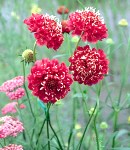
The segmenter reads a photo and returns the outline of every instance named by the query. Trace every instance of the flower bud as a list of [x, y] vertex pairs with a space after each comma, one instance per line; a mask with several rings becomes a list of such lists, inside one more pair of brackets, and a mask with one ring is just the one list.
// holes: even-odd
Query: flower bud
[[127, 120], [128, 122], [129, 125], [130, 123], [130, 115]]
[[109, 37], [106, 41], [107, 44], [112, 45], [114, 44], [114, 41], [110, 38]]
[[102, 128], [103, 130], [108, 128], [108, 124], [105, 122], [101, 122], [100, 126], [101, 130]]
[[22, 54], [22, 56], [26, 63], [27, 61], [28, 63], [33, 62], [34, 58], [33, 53], [33, 51], [29, 49], [26, 49]]
[[126, 27], [128, 26], [128, 23], [126, 19], [121, 19], [118, 23], [119, 26]]
[[89, 111], [89, 115], [92, 115], [94, 111], [94, 110], [93, 106]]
[[73, 36], [71, 40], [71, 42], [76, 43], [79, 41], [79, 37], [77, 36]]
[[60, 14], [68, 14], [69, 13], [69, 9], [68, 8], [64, 6], [60, 6], [57, 10], [57, 13]]

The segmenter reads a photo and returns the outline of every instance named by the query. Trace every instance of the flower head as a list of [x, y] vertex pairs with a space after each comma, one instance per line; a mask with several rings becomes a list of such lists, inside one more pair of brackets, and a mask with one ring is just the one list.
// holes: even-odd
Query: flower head
[[103, 130], [108, 128], [108, 124], [105, 122], [101, 122], [100, 126], [101, 130], [102, 128]]
[[69, 9], [68, 8], [64, 6], [60, 6], [57, 10], [57, 13], [60, 14], [68, 14], [69, 13]]
[[22, 58], [26, 61], [24, 62], [28, 62], [29, 63], [34, 61], [34, 58], [33, 51], [29, 49], [26, 49], [22, 54]]
[[103, 50], [100, 49], [96, 50], [96, 48], [89, 49], [91, 48], [87, 45], [88, 46], [81, 47], [79, 46], [74, 53], [72, 57], [69, 58], [69, 62], [71, 63], [69, 68], [72, 72], [74, 77], [74, 80], [79, 82], [79, 84], [85, 83], [83, 84], [88, 85], [90, 86], [97, 83], [104, 78], [104, 74], [105, 76], [108, 72], [108, 64], [109, 62]]
[[15, 137], [21, 132], [23, 132], [24, 128], [23, 129], [23, 124], [18, 120], [17, 119], [10, 116], [5, 116], [0, 118], [0, 124], [1, 122], [0, 127], [0, 138], [5, 138], [9, 136], [11, 136]]
[[94, 11], [96, 10], [94, 9], [90, 7], [91, 8], [86, 8], [85, 10], [79, 11], [79, 10], [75, 12], [70, 14], [69, 16], [68, 25], [70, 29], [71, 32], [72, 30], [72, 35], [77, 35], [82, 37], [80, 38], [84, 41], [86, 41], [90, 42], [95, 43], [99, 40], [101, 40], [107, 37], [108, 36], [107, 31], [106, 24], [105, 26], [104, 21], [102, 17], [101, 18], [98, 10], [98, 12]]
[[22, 145], [10, 144], [9, 145], [2, 148], [0, 148], [0, 150], [23, 150], [23, 146]]
[[50, 60], [48, 59], [43, 59], [35, 62], [35, 64], [32, 68], [31, 70], [31, 74], [28, 77], [28, 85], [29, 89], [33, 91], [33, 95], [37, 96], [41, 100], [45, 103], [52, 102], [50, 103], [55, 103], [56, 101], [61, 99], [64, 98], [70, 89], [70, 85], [72, 84], [72, 78], [70, 74], [69, 75], [69, 71], [65, 64], [63, 63], [60, 64], [57, 59]]
[[115, 44], [114, 43], [113, 39], [109, 38], [106, 40], [106, 42], [107, 44], [111, 45]]
[[128, 26], [128, 23], [126, 19], [121, 19], [118, 23], [119, 26], [126, 27]]
[[24, 84], [24, 77], [22, 76], [18, 76], [14, 78], [3, 83], [0, 87], [0, 92], [5, 92], [8, 97], [12, 100], [16, 100], [21, 99], [24, 95], [25, 97], [25, 92], [24, 88], [20, 87]]
[[29, 30], [34, 33], [34, 35], [36, 39], [37, 44], [40, 46], [46, 45], [48, 49], [49, 48], [54, 48], [52, 49], [57, 50], [61, 45], [63, 41], [62, 28], [61, 24], [58, 22], [57, 22], [55, 17], [54, 16], [50, 16], [46, 14], [47, 15], [35, 14], [31, 14], [33, 15], [26, 19], [25, 18], [24, 22], [28, 27]]
[[18, 107], [22, 109], [26, 107], [24, 104], [20, 104], [20, 105], [19, 107], [18, 102], [13, 102], [6, 104], [2, 109], [2, 114], [5, 115], [8, 113], [16, 113], [17, 111], [16, 107]]

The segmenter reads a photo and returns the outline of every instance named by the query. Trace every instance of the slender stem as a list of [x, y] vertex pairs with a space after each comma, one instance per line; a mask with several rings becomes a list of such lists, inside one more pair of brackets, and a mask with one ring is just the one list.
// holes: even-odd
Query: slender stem
[[92, 121], [94, 115], [96, 111], [98, 103], [97, 105], [97, 102], [94, 108], [94, 110], [88, 121], [88, 122], [84, 130], [83, 134], [77, 147], [76, 150], [80, 150], [81, 148], [82, 143], [86, 132], [88, 128]]
[[[30, 145], [33, 150], [33, 148], [32, 141], [29, 134], [27, 129], [25, 128], [23, 132], [24, 137], [26, 134], [24, 133], [27, 133], [29, 140]], [[23, 116], [21, 112], [21, 110], [16, 107], [16, 109], [21, 119], [23, 124], [25, 124], [24, 121]], [[19, 101], [18, 102], [19, 104]], [[25, 138], [26, 140], [26, 137]]]
[[0, 144], [2, 147], [4, 146], [0, 143]]
[[81, 40], [81, 36], [82, 36], [84, 32], [82, 32], [78, 41], [76, 45], [75, 50], [76, 50]]
[[25, 62], [23, 60], [23, 69], [24, 81], [24, 85], [23, 85], [26, 93], [29, 104], [32, 115], [36, 121], [36, 119], [35, 116], [33, 112], [33, 111], [30, 100], [29, 96], [25, 83], [25, 76], [26, 78], [25, 71]]
[[4, 144], [6, 147], [6, 139], [4, 137]]
[[46, 119], [44, 119], [43, 123], [40, 130], [38, 134], [38, 139], [37, 137], [36, 146], [38, 144], [39, 140], [40, 137], [44, 126], [46, 121]]
[[49, 128], [49, 110], [50, 106], [51, 105], [47, 104], [47, 110], [46, 114], [47, 126], [47, 132], [48, 144], [48, 150], [50, 150], [50, 141]]
[[[115, 110], [115, 114], [114, 117], [115, 115], [114, 124], [114, 129], [113, 133], [117, 131], [117, 124], [118, 118], [119, 110]], [[112, 148], [116, 147], [115, 146], [116, 138], [116, 134], [113, 138], [112, 144]]]
[[[70, 130], [70, 134], [68, 140], [68, 146], [67, 150], [69, 150], [72, 137], [74, 128], [75, 126], [76, 118], [75, 114], [76, 110], [75, 105], [75, 100], [73, 98], [73, 109], [72, 107], [73, 111], [73, 117], [72, 126]], [[74, 143], [73, 145], [73, 150], [74, 148]]]
[[[49, 113], [49, 108], [48, 110], [48, 116], [47, 120], [48, 118], [48, 122], [50, 126], [50, 127], [54, 134], [56, 138], [60, 148], [60, 150], [63, 150], [62, 146], [58, 137], [53, 127], [52, 126]], [[47, 106], [50, 107], [50, 106], [51, 105]]]
[[33, 51], [34, 59], [34, 63], [36, 60], [36, 42], [34, 44]]
[[[56, 114], [56, 120], [59, 130], [61, 129], [60, 123], [58, 117], [59, 113], [58, 115], [58, 107], [57, 105]], [[61, 140], [63, 144], [64, 145], [65, 145], [63, 137], [61, 132], [59, 132]]]
[[[100, 150], [100, 145], [99, 145], [99, 137], [98, 137], [98, 132], [96, 127], [96, 117], [97, 117], [97, 113], [94, 119], [94, 130], [95, 130], [95, 135], [96, 135], [97, 150]], [[98, 112], [97, 112], [98, 113]]]

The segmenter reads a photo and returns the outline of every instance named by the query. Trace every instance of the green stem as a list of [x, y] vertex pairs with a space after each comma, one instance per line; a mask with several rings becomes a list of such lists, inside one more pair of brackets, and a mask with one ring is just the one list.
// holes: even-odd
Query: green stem
[[[69, 150], [71, 141], [73, 135], [73, 131], [75, 126], [76, 118], [75, 114], [76, 110], [75, 105], [75, 100], [73, 98], [73, 109], [72, 107], [73, 111], [73, 117], [72, 126], [70, 130], [70, 134], [68, 140], [68, 146], [67, 150]], [[74, 148], [74, 142], [73, 144], [73, 150]], [[74, 140], [73, 139], [73, 141], [74, 141]]]
[[38, 139], [37, 137], [36, 146], [38, 144], [39, 140], [40, 137], [44, 126], [46, 121], [46, 119], [44, 119], [42, 126], [38, 134]]
[[[115, 113], [114, 118], [115, 116], [114, 123], [114, 129], [113, 133], [115, 133], [117, 130], [117, 124], [118, 118], [119, 110], [115, 110]], [[112, 144], [112, 148], [116, 147], [115, 146], [116, 138], [116, 134], [113, 138]]]
[[[95, 131], [95, 135], [96, 135], [97, 150], [100, 150], [99, 137], [98, 137], [98, 132], [96, 127], [96, 117], [97, 117], [97, 113], [94, 119], [94, 131]], [[98, 112], [97, 112], [98, 113]]]
[[48, 150], [50, 150], [50, 141], [49, 128], [49, 114], [50, 104], [48, 102], [47, 107], [46, 117], [47, 123], [47, 132], [48, 144]]
[[82, 32], [78, 41], [76, 45], [75, 50], [76, 50], [81, 40], [81, 36], [82, 36], [84, 32]]
[[[59, 115], [58, 111], [58, 107], [57, 105], [56, 114], [56, 119], [57, 125], [59, 130], [61, 130], [60, 121], [59, 123], [58, 115]], [[61, 140], [63, 144], [64, 145], [65, 145], [63, 137], [61, 132], [59, 132]]]
[[[60, 149], [61, 150], [63, 150], [62, 146], [58, 137], [53, 127], [52, 126], [49, 113], [49, 109], [48, 110], [48, 119], [47, 117], [49, 125], [55, 136], [59, 145]], [[50, 108], [50, 106], [51, 104], [47, 107]]]
[[36, 42], [34, 44], [33, 51], [34, 59], [34, 63], [36, 60]]
[[94, 108], [94, 110], [88, 121], [88, 122], [84, 130], [83, 134], [77, 147], [76, 150], [80, 150], [81, 148], [82, 143], [86, 132], [88, 128], [92, 121], [94, 115], [96, 111], [98, 103], [97, 105], [97, 102]]
[[[24, 137], [26, 134], [25, 134], [26, 132], [29, 139], [29, 142], [32, 149], [33, 149], [32, 141], [28, 132], [28, 130], [26, 130], [26, 127], [23, 132]], [[23, 124], [25, 125], [25, 124], [22, 113], [21, 114], [21, 110], [16, 107], [16, 109], [21, 119]], [[19, 104], [19, 101], [18, 102]], [[26, 137], [25, 138], [26, 140]]]
[[23, 69], [24, 81], [24, 85], [23, 85], [26, 93], [29, 104], [32, 115], [34, 118], [36, 122], [36, 120], [35, 116], [33, 112], [33, 111], [30, 100], [29, 96], [25, 83], [25, 77], [26, 79], [25, 70], [25, 62], [23, 60]]

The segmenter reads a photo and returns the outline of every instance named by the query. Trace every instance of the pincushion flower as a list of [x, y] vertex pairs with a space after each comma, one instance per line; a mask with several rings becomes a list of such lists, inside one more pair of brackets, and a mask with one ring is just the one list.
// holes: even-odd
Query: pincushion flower
[[49, 48], [54, 48], [52, 49], [57, 50], [61, 45], [63, 41], [62, 28], [61, 24], [58, 22], [57, 22], [55, 17], [53, 16], [38, 14], [31, 14], [33, 15], [26, 19], [25, 18], [24, 22], [28, 27], [29, 30], [34, 33], [34, 35], [36, 39], [37, 44], [40, 46], [46, 45], [48, 49]]
[[1, 109], [3, 110], [1, 110], [3, 115], [6, 115], [8, 113], [16, 113], [17, 111], [16, 107], [21, 108], [22, 109], [26, 107], [24, 104], [22, 104], [18, 105], [18, 102], [12, 102], [7, 104]]
[[18, 76], [14, 78], [3, 83], [0, 87], [0, 92], [5, 92], [8, 97], [12, 100], [16, 100], [20, 99], [25, 95], [25, 91], [24, 88], [20, 87], [24, 84], [24, 77], [22, 76]]
[[24, 128], [23, 129], [23, 124], [18, 120], [17, 119], [10, 116], [5, 116], [0, 118], [0, 124], [1, 122], [0, 127], [0, 138], [5, 138], [9, 136], [11, 136], [16, 137], [19, 133], [23, 132]]
[[72, 78], [70, 74], [69, 75], [69, 70], [65, 64], [63, 63], [60, 64], [57, 59], [50, 60], [46, 58], [45, 59], [39, 60], [36, 61], [34, 66], [31, 68], [31, 72], [29, 76], [28, 77], [28, 87], [31, 91], [32, 90], [33, 95], [36, 96], [45, 103], [52, 102], [50, 103], [55, 103], [56, 101], [61, 99], [64, 98], [70, 89], [70, 85], [72, 84]]
[[89, 8], [84, 8], [86, 9], [81, 11], [77, 10], [76, 12], [70, 14], [69, 16], [68, 23], [70, 30], [71, 32], [72, 30], [72, 35], [76, 35], [81, 36], [82, 41], [86, 41], [94, 43], [98, 42], [98, 40], [101, 40], [107, 37], [108, 36], [107, 31], [106, 24], [105, 26], [103, 18], [100, 15], [99, 11], [97, 12], [91, 7], [87, 7]]
[[2, 148], [0, 148], [0, 150], [23, 150], [23, 146], [22, 145], [10, 144], [9, 145]]
[[75, 51], [72, 57], [69, 58], [69, 62], [71, 63], [69, 68], [71, 72], [72, 71], [74, 78], [75, 81], [78, 81], [79, 84], [85, 83], [83, 84], [88, 85], [90, 86], [97, 83], [104, 78], [104, 74], [105, 76], [108, 72], [108, 66], [109, 62], [103, 50], [94, 48], [90, 49], [91, 48], [87, 45], [83, 47], [81, 47], [79, 46]]

